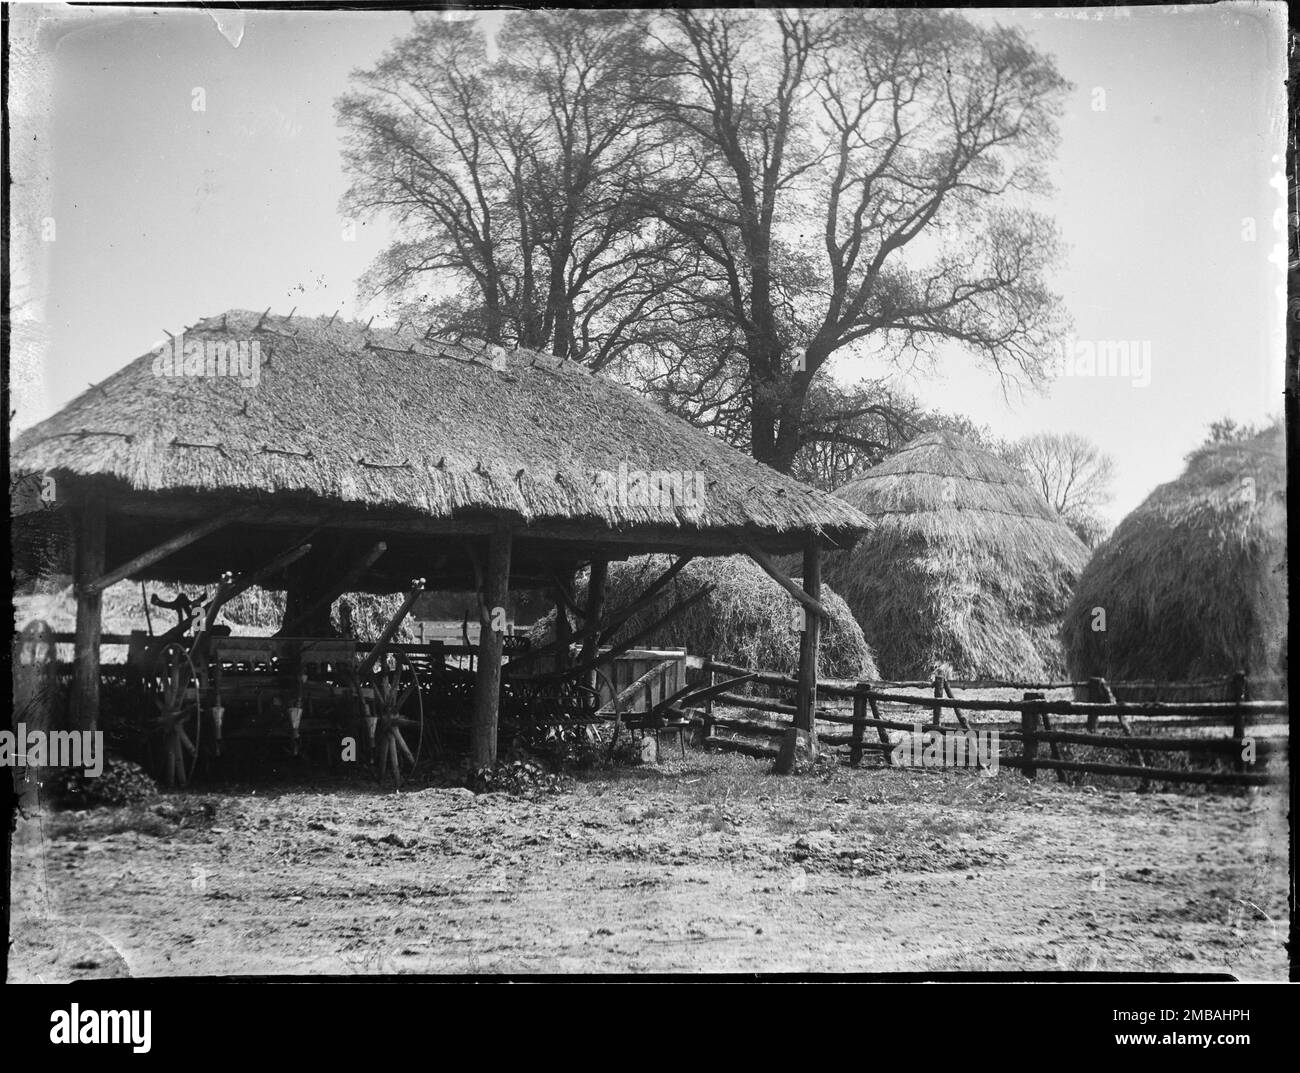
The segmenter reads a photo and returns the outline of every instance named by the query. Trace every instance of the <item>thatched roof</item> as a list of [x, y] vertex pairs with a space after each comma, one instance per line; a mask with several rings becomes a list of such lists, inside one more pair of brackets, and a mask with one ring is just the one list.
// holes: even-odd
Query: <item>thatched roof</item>
[[[800, 634], [792, 627], [794, 600], [747, 555], [693, 560], [669, 583], [650, 606], [633, 616], [612, 639], [615, 644], [633, 635], [708, 584], [714, 587], [710, 594], [641, 642], [646, 647], [685, 647], [692, 655], [709, 655], [718, 660], [757, 669], [797, 674]], [[870, 680], [877, 677], [876, 666], [861, 629], [841, 597], [824, 585], [819, 598], [832, 617], [821, 629], [818, 672], [821, 677]], [[614, 612], [636, 601], [669, 564], [667, 556], [646, 556], [610, 565], [606, 586], [605, 612]], [[531, 634], [538, 641], [548, 641], [554, 637], [554, 612], [535, 626]], [[586, 579], [577, 584], [578, 606], [585, 606]]]
[[[1243, 670], [1254, 676], [1284, 676], [1287, 639], [1286, 544], [1286, 469], [1283, 430], [1279, 425], [1248, 440], [1208, 445], [1193, 453], [1179, 479], [1160, 486], [1116, 528], [1083, 572], [1066, 615], [1063, 632], [1070, 669], [1078, 677], [1101, 676], [1113, 681], [1136, 680], [1183, 681], [1219, 677]], [[1105, 631], [1093, 630], [1094, 607], [1105, 610]]]
[[[169, 375], [151, 350], [16, 439], [12, 447], [12, 469], [97, 480], [111, 493], [135, 493], [156, 498], [189, 495], [200, 518], [216, 501], [314, 505], [352, 517], [359, 511], [438, 519], [507, 517], [528, 524], [562, 521], [594, 534], [650, 527], [732, 541], [749, 538], [773, 550], [795, 548], [811, 533], [824, 533], [833, 544], [848, 545], [868, 523], [844, 502], [796, 482], [663, 411], [652, 401], [571, 361], [525, 351], [497, 351], [439, 340], [408, 326], [394, 332], [338, 320], [280, 317], [235, 311], [199, 321], [182, 336], [191, 363], [200, 343], [210, 359], [221, 345], [258, 344], [262, 361], [254, 384], [241, 375]], [[637, 473], [668, 475], [658, 502], [645, 502]], [[628, 474], [625, 494], [616, 491], [621, 472]]]
[[1063, 660], [1057, 635], [1063, 611], [1089, 551], [1014, 468], [952, 433], [936, 432], [921, 436], [836, 493], [876, 521], [876, 528], [851, 551], [828, 556], [823, 576], [843, 595], [862, 627], [886, 679], [911, 680], [941, 671], [949, 676], [1039, 679], [1061, 673]]

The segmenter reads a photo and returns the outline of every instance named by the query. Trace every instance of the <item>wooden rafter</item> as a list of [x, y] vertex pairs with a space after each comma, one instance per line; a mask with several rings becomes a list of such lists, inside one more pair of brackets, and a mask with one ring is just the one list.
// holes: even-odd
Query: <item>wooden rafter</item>
[[87, 595], [99, 594], [112, 585], [157, 563], [177, 551], [246, 516], [248, 512], [242, 509], [228, 512], [200, 523], [138, 555], [121, 565], [82, 586], [82, 591]]
[[746, 554], [807, 610], [829, 622], [832, 616], [821, 602], [783, 573], [768, 556], [754, 545], [748, 543], [744, 548]]

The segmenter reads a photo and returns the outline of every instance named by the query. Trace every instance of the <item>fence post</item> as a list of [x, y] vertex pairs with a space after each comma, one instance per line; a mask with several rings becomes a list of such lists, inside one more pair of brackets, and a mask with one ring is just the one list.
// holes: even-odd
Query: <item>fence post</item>
[[1023, 768], [1024, 776], [1033, 781], [1036, 776], [1035, 760], [1038, 746], [1037, 733], [1040, 714], [1037, 704], [1030, 702], [1041, 701], [1044, 697], [1043, 693], [1027, 692], [1023, 694], [1023, 703], [1021, 711], [1021, 727], [1024, 738], [1022, 752], [1025, 763]]
[[[936, 699], [940, 699], [943, 697], [944, 679], [941, 674], [936, 673], [933, 680], [933, 694]], [[942, 717], [942, 705], [938, 703], [934, 704], [934, 712], [932, 720], [932, 725], [937, 726], [941, 723]]]
[[[701, 746], [707, 748], [706, 742], [713, 734], [713, 697], [711, 693], [706, 697], [701, 738]], [[712, 666], [713, 657], [711, 653], [704, 659], [707, 667], [708, 684], [711, 688], [715, 683], [715, 676]]]
[[[1059, 761], [1065, 761], [1070, 759], [1065, 746], [1051, 739], [1049, 743], [1049, 750], [1053, 759]], [[1041, 715], [1042, 729], [1050, 734], [1053, 730], [1053, 726], [1048, 713], [1044, 711]], [[1065, 769], [1057, 768], [1056, 773], [1059, 782], [1064, 783], [1069, 782], [1069, 774]]]
[[858, 682], [856, 691], [853, 696], [853, 712], [854, 722], [851, 733], [850, 760], [850, 767], [856, 767], [860, 766], [865, 725], [862, 721], [866, 718], [867, 706], [866, 697], [862, 691], [869, 687], [866, 683]]
[[[1088, 681], [1089, 687], [1089, 701], [1093, 703], [1104, 703], [1107, 692], [1104, 679], [1100, 677], [1090, 677]], [[1089, 713], [1087, 720], [1086, 729], [1088, 733], [1094, 733], [1097, 728], [1099, 718], [1096, 713]]]
[[1237, 748], [1235, 766], [1238, 772], [1245, 771], [1246, 766], [1242, 751], [1242, 744], [1245, 737], [1246, 727], [1246, 712], [1241, 706], [1247, 699], [1247, 687], [1246, 672], [1238, 671], [1232, 677], [1229, 684], [1230, 698], [1238, 706], [1233, 714], [1233, 735]]

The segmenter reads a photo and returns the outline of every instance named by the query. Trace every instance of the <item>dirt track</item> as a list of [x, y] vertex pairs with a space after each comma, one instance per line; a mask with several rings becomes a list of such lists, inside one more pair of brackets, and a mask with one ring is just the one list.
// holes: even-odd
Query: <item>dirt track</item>
[[441, 788], [382, 795], [360, 780], [307, 789], [166, 796], [153, 806], [38, 815], [19, 821], [14, 857], [10, 980], [62, 980], [111, 976], [263, 974], [1027, 970], [1227, 971], [1246, 979], [1286, 979], [1287, 842], [1285, 790], [1193, 796], [1071, 789], [1004, 770], [995, 777], [824, 766], [809, 775], [782, 778], [766, 775], [767, 765], [740, 757], [692, 754], [686, 760], [592, 776], [567, 792], [530, 799]]

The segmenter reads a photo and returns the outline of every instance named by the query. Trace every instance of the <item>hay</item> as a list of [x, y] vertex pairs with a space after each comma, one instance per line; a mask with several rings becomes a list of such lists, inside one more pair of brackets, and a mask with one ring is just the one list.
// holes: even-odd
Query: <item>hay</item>
[[[707, 584], [716, 586], [711, 594], [642, 642], [648, 647], [684, 647], [693, 655], [709, 655], [723, 662], [793, 674], [798, 671], [799, 635], [792, 626], [795, 601], [747, 556], [692, 560], [673, 580], [650, 607], [634, 616], [616, 635], [615, 642], [628, 637]], [[873, 680], [877, 674], [873, 655], [843, 599], [823, 585], [821, 599], [833, 619], [823, 626], [819, 654], [819, 677]], [[607, 583], [606, 610], [614, 611], [633, 603], [671, 563], [667, 556], [646, 556], [610, 564]], [[533, 628], [535, 643], [554, 636], [554, 611]], [[586, 581], [579, 581], [579, 606], [585, 606]]]
[[[1159, 487], [1115, 529], [1084, 571], [1066, 615], [1063, 633], [1070, 670], [1077, 677], [1101, 676], [1113, 681], [1136, 680], [1184, 681], [1225, 676], [1242, 669], [1259, 676], [1285, 675], [1287, 637], [1285, 455], [1281, 425], [1246, 440], [1207, 445], [1194, 452], [1180, 478]], [[1105, 631], [1093, 630], [1094, 608], [1105, 609]], [[1242, 485], [1246, 477], [1254, 481], [1253, 494]]]
[[942, 673], [950, 677], [1042, 679], [1062, 675], [1065, 665], [1057, 633], [1075, 581], [1088, 558], [1088, 550], [1018, 472], [989, 453], [948, 432], [931, 432], [915, 440], [837, 493], [878, 523], [851, 551], [828, 555], [823, 577], [841, 593], [861, 625], [886, 679], [910, 680]]

